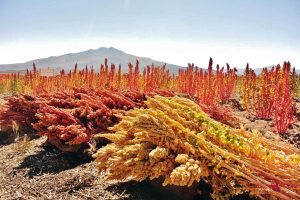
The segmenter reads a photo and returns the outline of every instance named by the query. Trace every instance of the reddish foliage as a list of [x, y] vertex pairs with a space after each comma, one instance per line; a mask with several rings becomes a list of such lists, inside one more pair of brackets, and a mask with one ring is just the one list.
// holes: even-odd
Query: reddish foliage
[[[289, 62], [285, 62], [282, 71], [281, 76], [275, 87], [274, 106], [274, 119], [276, 128], [279, 133], [286, 133], [287, 130], [290, 125], [294, 123], [295, 119], [294, 112], [295, 114], [295, 105], [292, 98], [292, 92], [290, 82], [290, 69], [291, 67]], [[279, 69], [279, 66], [276, 68]]]
[[228, 63], [227, 64], [227, 70], [228, 71], [224, 72], [224, 67], [222, 67], [220, 71], [219, 66], [218, 64], [217, 66], [216, 77], [216, 81], [217, 93], [219, 97], [219, 99], [223, 102], [229, 100], [233, 92], [237, 78], [237, 73], [236, 75], [237, 70], [236, 68], [232, 69], [230, 67]]
[[1, 112], [0, 115], [0, 123], [5, 126], [11, 126], [13, 121], [18, 122], [19, 125], [26, 126], [31, 126], [31, 122], [32, 123], [37, 121], [37, 118], [35, 116], [36, 113], [39, 108], [39, 104], [36, 102], [42, 102], [42, 100], [38, 98], [33, 97], [29, 95], [22, 95], [18, 97], [13, 97], [9, 98], [8, 102], [5, 107]]
[[242, 104], [243, 108], [248, 109], [250, 109], [252, 105], [251, 106], [251, 101], [253, 100], [256, 88], [257, 77], [254, 71], [255, 70], [253, 70], [249, 68], [249, 64], [247, 62], [247, 65], [245, 69], [244, 74], [242, 78], [241, 93], [242, 91]]
[[284, 62], [283, 68], [279, 65], [273, 67], [269, 70], [266, 68], [263, 69], [260, 77], [256, 77], [255, 73], [249, 69], [247, 65], [243, 81], [243, 103], [246, 108], [255, 113], [258, 118], [265, 119], [273, 119], [274, 121], [277, 132], [282, 133], [286, 133], [288, 128], [295, 120], [294, 114], [295, 112], [295, 106], [292, 97], [293, 87], [295, 87], [296, 83], [290, 83], [292, 82], [296, 82], [297, 76], [296, 78], [295, 70], [291, 74], [291, 67], [289, 62]]
[[187, 98], [197, 103], [205, 113], [207, 113], [211, 118], [215, 119], [215, 120], [230, 126], [233, 127], [239, 128], [239, 121], [233, 114], [231, 109], [219, 104], [208, 105], [201, 103], [197, 97], [192, 96], [185, 94], [177, 94], [182, 97]]
[[[35, 96], [23, 95], [10, 98], [7, 109], [0, 114], [2, 120], [6, 119], [14, 120], [21, 125], [31, 126], [39, 135], [48, 137], [48, 141], [64, 151], [75, 151], [90, 140], [93, 135], [107, 131], [108, 127], [113, 125], [119, 121], [115, 114], [120, 115], [123, 111], [138, 107], [145, 107], [144, 101], [146, 100], [146, 94], [135, 91], [121, 91], [96, 90], [89, 88], [74, 88], [69, 92], [57, 92], [52, 94], [46, 93]], [[152, 95], [175, 96], [173, 92], [162, 90], [148, 92], [150, 96]]]
[[274, 182], [272, 182], [270, 186], [271, 189], [275, 191], [280, 192], [280, 188], [278, 184]]
[[259, 92], [255, 93], [254, 97], [253, 98], [253, 105], [252, 105], [255, 111], [255, 113], [258, 118], [265, 119], [269, 119], [272, 117], [274, 106], [274, 98], [275, 90], [274, 92], [278, 79], [278, 72], [273, 69], [275, 68], [272, 68], [269, 72], [265, 67], [262, 71], [260, 78], [259, 88]]
[[207, 70], [200, 69], [193, 64], [189, 64], [186, 70], [180, 69], [176, 82], [178, 86], [177, 91], [180, 92], [185, 93], [191, 96], [194, 96], [198, 98], [202, 104], [211, 105], [215, 104], [221, 101], [225, 101], [229, 99], [233, 93], [236, 81], [237, 80], [236, 69], [231, 69], [227, 63], [227, 71], [225, 72], [223, 67], [220, 71], [218, 64], [217, 66], [217, 70], [215, 73], [213, 70], [213, 61], [210, 57], [208, 68]]
[[54, 141], [53, 143], [61, 149], [66, 150], [65, 145], [75, 145], [73, 150], [77, 149], [77, 145], [84, 144], [88, 142], [93, 135], [107, 130], [108, 127], [118, 122], [118, 120], [115, 114], [119, 113], [119, 110], [126, 110], [142, 106], [146, 96], [138, 92], [131, 91], [129, 92], [112, 92], [104, 90], [98, 90], [79, 88], [74, 88], [73, 92], [69, 93], [56, 93], [47, 97], [49, 101], [48, 105], [41, 105], [36, 115], [38, 122], [33, 125], [34, 129], [41, 135], [46, 135], [49, 139], [50, 142]]
[[171, 97], [175, 96], [175, 93], [173, 91], [165, 90], [154, 90], [154, 91], [146, 93], [146, 95], [152, 97], [156, 95], [164, 96], [167, 97]]
[[207, 105], [199, 103], [198, 103], [199, 105], [202, 109], [205, 112], [212, 118], [224, 124], [229, 125], [229, 126], [238, 128], [239, 124], [239, 122], [237, 118], [233, 115], [231, 110], [230, 109], [218, 104], [212, 105]]

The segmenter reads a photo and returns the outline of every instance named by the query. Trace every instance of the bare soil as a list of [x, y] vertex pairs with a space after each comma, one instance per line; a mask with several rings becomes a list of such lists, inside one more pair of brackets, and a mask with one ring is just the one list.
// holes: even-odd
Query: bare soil
[[191, 192], [190, 189], [179, 188], [179, 193], [177, 188], [172, 187], [166, 188], [161, 187], [159, 181], [155, 182], [145, 181], [140, 183], [132, 181], [127, 182], [105, 181], [105, 173], [99, 173], [97, 168], [91, 160], [80, 155], [63, 153], [54, 148], [44, 145], [46, 138], [42, 137], [28, 141], [17, 141], [7, 145], [0, 146], [0, 199], [10, 200], [15, 199], [23, 200], [32, 199], [69, 199], [87, 199], [91, 200], [96, 199], [128, 199], [145, 200], [168, 199], [192, 199], [194, 192]]

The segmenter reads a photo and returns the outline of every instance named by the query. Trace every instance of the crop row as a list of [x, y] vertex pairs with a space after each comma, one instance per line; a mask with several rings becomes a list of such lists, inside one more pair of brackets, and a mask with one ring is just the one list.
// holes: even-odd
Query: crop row
[[241, 98], [242, 107], [262, 119], [273, 119], [276, 128], [275, 132], [285, 133], [289, 127], [295, 120], [295, 106], [292, 99], [299, 94], [300, 79], [294, 68], [293, 71], [289, 62], [285, 62], [282, 66], [278, 65], [270, 69], [264, 68], [261, 74], [257, 74], [247, 65], [243, 75], [238, 76], [236, 68], [232, 68], [227, 64], [226, 69], [217, 65], [215, 70], [213, 70], [213, 60], [209, 59], [209, 64], [207, 69], [200, 68], [190, 63], [187, 68], [181, 69], [175, 74], [171, 74], [165, 65], [161, 66], [152, 66], [140, 67], [138, 60], [135, 65], [129, 63], [127, 72], [123, 74], [121, 66], [116, 67], [113, 63], [109, 65], [107, 58], [105, 61], [98, 70], [86, 67], [80, 70], [75, 66], [74, 70], [68, 72], [61, 70], [59, 75], [48, 77], [42, 76], [34, 64], [32, 72], [28, 69], [24, 75], [16, 74], [0, 75], [0, 93], [6, 92], [15, 93], [30, 94], [51, 93], [63, 91], [70, 91], [75, 87], [79, 87], [93, 89], [103, 89], [113, 91], [133, 90], [145, 93], [150, 93], [159, 90], [169, 91], [186, 94], [197, 98], [198, 103], [203, 105], [216, 106], [225, 102], [233, 98]]
[[196, 103], [185, 98], [175, 97], [168, 98], [159, 96], [153, 97], [146, 100], [147, 109], [135, 109], [126, 112], [121, 121], [109, 130], [114, 133], [100, 134], [96, 137], [109, 139], [112, 143], [100, 148], [94, 156], [100, 170], [108, 171], [108, 179], [124, 180], [131, 179], [138, 181], [149, 179], [163, 178], [163, 185], [190, 186], [197, 183], [202, 179], [211, 185], [213, 190], [212, 197], [216, 199], [227, 199], [235, 195], [248, 192], [252, 195], [261, 199], [300, 199], [300, 150], [284, 142], [275, 143], [256, 132], [251, 133], [240, 129], [234, 129], [224, 125], [208, 117]]

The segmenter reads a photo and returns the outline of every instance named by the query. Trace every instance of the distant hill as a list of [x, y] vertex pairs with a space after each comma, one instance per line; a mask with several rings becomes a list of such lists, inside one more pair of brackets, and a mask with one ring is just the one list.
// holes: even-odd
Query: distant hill
[[[258, 75], [261, 74], [261, 73], [263, 69], [264, 68], [253, 68], [254, 72]], [[238, 70], [237, 74], [239, 75], [243, 75], [245, 70], [245, 67], [244, 69], [240, 68], [238, 69], [236, 70]], [[276, 67], [276, 65], [269, 65], [271, 66], [267, 66], [268, 71], [269, 70], [273, 67]], [[300, 70], [298, 69], [296, 69], [296, 73], [300, 74]], [[292, 72], [292, 69], [291, 70]]]
[[[239, 75], [243, 75], [245, 70], [245, 68], [238, 68], [237, 71], [238, 69], [237, 74]], [[261, 74], [263, 68], [255, 68], [253, 69], [256, 74]], [[271, 67], [266, 67], [269, 69], [273, 66], [269, 66]]]
[[[29, 61], [24, 63], [6, 64], [0, 64], [0, 73], [14, 73], [18, 72], [23, 73], [28, 69], [32, 69], [33, 63], [35, 63], [38, 69], [52, 67], [53, 68], [69, 70], [73, 69], [76, 63], [77, 63], [79, 70], [87, 66], [93, 66], [96, 71], [100, 69], [100, 65], [104, 63], [104, 59], [107, 58], [109, 63], [114, 63], [117, 68], [119, 64], [121, 64], [123, 73], [128, 71], [128, 63], [130, 62], [134, 65], [137, 59], [139, 61], [141, 71], [145, 66], [153, 64], [157, 66], [162, 66], [165, 62], [161, 61], [157, 61], [150, 58], [137, 56], [128, 54], [122, 51], [112, 47], [109, 48], [103, 47], [96, 49], [92, 49], [81, 52], [75, 53], [71, 53], [58, 56], [53, 56], [46, 58], [42, 58]], [[167, 63], [167, 68], [171, 71], [169, 72], [177, 74], [178, 69], [182, 68], [181, 66]], [[263, 68], [254, 68], [255, 74], [260, 74]], [[243, 67], [238, 69], [238, 75], [243, 75], [244, 71]], [[300, 70], [295, 70], [299, 73], [300, 73]], [[267, 67], [271, 68], [272, 66]]]
[[[153, 64], [162, 66], [165, 62], [161, 61], [157, 61], [149, 58], [136, 56], [128, 54], [122, 51], [112, 47], [108, 48], [102, 47], [97, 49], [91, 49], [86, 51], [75, 53], [71, 53], [59, 56], [52, 56], [47, 58], [43, 58], [29, 61], [24, 63], [6, 64], [0, 64], [0, 73], [22, 72], [27, 69], [31, 69], [34, 62], [38, 68], [56, 67], [55, 68], [68, 70], [73, 69], [77, 62], [79, 70], [83, 68], [87, 65], [88, 66], [94, 66], [95, 71], [99, 69], [100, 65], [104, 63], [104, 59], [107, 58], [109, 63], [113, 63], [117, 66], [121, 64], [123, 72], [127, 72], [128, 68], [128, 63], [130, 62], [135, 65], [136, 60], [139, 60], [140, 67], [142, 70], [145, 66]], [[167, 63], [167, 67], [171, 73], [177, 73], [180, 66], [172, 64]]]

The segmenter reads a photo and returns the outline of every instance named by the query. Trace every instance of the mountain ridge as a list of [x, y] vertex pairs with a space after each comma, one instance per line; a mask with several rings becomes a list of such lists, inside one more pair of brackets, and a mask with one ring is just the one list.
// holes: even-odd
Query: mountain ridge
[[80, 70], [86, 66], [93, 66], [97, 71], [100, 65], [104, 63], [104, 59], [107, 58], [109, 63], [114, 63], [117, 67], [120, 63], [122, 67], [122, 71], [127, 72], [128, 70], [128, 63], [130, 62], [134, 65], [137, 59], [140, 65], [141, 71], [148, 65], [152, 64], [161, 66], [166, 63], [167, 68], [170, 70], [170, 73], [177, 73], [179, 68], [182, 66], [167, 63], [162, 61], [158, 61], [147, 57], [142, 57], [128, 54], [121, 50], [117, 49], [113, 47], [101, 47], [97, 49], [89, 49], [84, 51], [73, 53], [69, 53], [57, 56], [52, 56], [44, 58], [40, 58], [28, 61], [23, 63], [5, 64], [0, 64], [0, 73], [10, 72], [21, 72], [27, 69], [31, 69], [34, 62], [38, 68], [43, 68], [52, 67], [57, 69], [61, 69], [70, 70], [74, 68], [75, 64], [77, 64]]
[[[152, 63], [156, 66], [161, 66], [166, 63], [166, 65], [170, 72], [171, 73], [177, 74], [179, 69], [186, 67], [155, 60], [148, 57], [144, 57], [132, 55], [120, 50], [113, 47], [101, 47], [96, 49], [89, 49], [81, 52], [69, 53], [61, 55], [55, 56], [51, 56], [44, 58], [40, 58], [32, 60], [22, 63], [4, 64], [0, 64], [0, 73], [25, 73], [26, 69], [32, 69], [33, 64], [34, 62], [38, 69], [51, 67], [57, 69], [57, 71], [61, 69], [70, 70], [74, 69], [75, 64], [77, 63], [79, 69], [83, 69], [87, 65], [88, 67], [93, 66], [96, 71], [99, 71], [100, 65], [104, 63], [105, 58], [107, 58], [109, 63], [118, 66], [120, 63], [122, 67], [122, 71], [126, 73], [128, 70], [128, 63], [130, 62], [134, 65], [137, 59], [139, 62], [140, 70], [143, 70], [147, 65], [151, 65]], [[243, 75], [245, 68], [237, 68], [238, 72], [236, 73], [239, 75]], [[253, 68], [256, 74], [260, 74], [263, 68]], [[300, 73], [300, 70], [296, 70], [297, 73]], [[271, 65], [266, 68], [273, 67]], [[203, 68], [205, 70], [207, 69]]]

